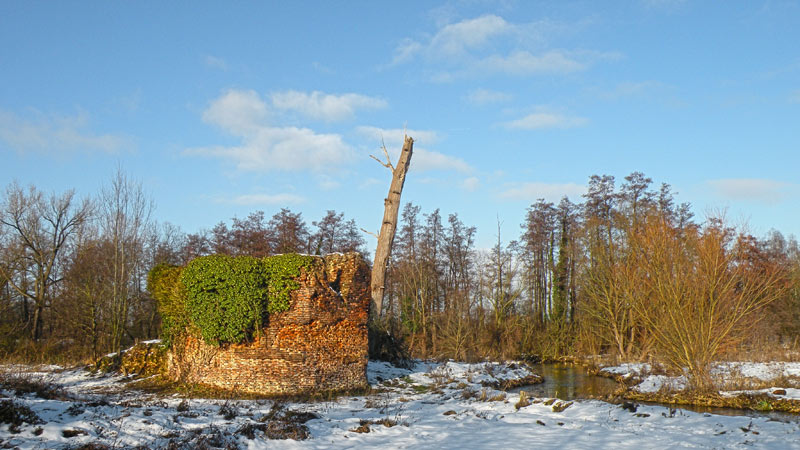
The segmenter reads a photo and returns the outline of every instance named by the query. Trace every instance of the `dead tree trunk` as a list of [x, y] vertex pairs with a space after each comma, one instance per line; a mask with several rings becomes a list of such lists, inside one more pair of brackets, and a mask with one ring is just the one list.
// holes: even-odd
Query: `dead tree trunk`
[[379, 234], [372, 271], [371, 282], [371, 293], [375, 314], [379, 317], [381, 313], [385, 289], [385, 276], [397, 225], [401, 194], [413, 151], [413, 141], [411, 137], [405, 136], [403, 147], [396, 167], [391, 164], [387, 150], [383, 148], [386, 159], [385, 163], [373, 156], [377, 161], [392, 171], [392, 179], [387, 197], [385, 201], [385, 209], [382, 223]]

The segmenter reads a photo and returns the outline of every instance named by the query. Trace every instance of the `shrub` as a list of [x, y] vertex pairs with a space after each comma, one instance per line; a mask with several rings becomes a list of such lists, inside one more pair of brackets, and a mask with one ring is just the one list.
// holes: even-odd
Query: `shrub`
[[36, 413], [26, 406], [13, 400], [0, 400], [0, 424], [8, 424], [12, 427], [18, 427], [24, 423], [32, 424], [32, 425], [45, 423]]
[[186, 307], [186, 290], [181, 278], [183, 267], [164, 264], [160, 264], [153, 267], [148, 274], [147, 283], [148, 290], [157, 303], [162, 325], [162, 339], [165, 345], [169, 346], [174, 338], [178, 336], [189, 324], [189, 316]]

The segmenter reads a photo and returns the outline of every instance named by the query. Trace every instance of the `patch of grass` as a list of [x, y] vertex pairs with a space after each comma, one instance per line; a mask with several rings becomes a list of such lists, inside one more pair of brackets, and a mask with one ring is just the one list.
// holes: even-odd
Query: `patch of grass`
[[237, 430], [236, 434], [242, 434], [249, 439], [254, 439], [256, 431], [262, 432], [267, 439], [284, 439], [303, 440], [307, 439], [309, 435], [309, 431], [305, 423], [311, 420], [320, 418], [317, 414], [309, 412], [293, 411], [286, 408], [284, 403], [280, 402], [275, 402], [269, 412], [260, 418], [254, 423], [248, 423], [243, 425]]
[[562, 412], [571, 406], [572, 406], [573, 402], [557, 402], [559, 403], [555, 403], [552, 407], [553, 412], [557, 412], [558, 413]]
[[467, 400], [475, 398], [478, 396], [477, 392], [473, 389], [468, 387], [462, 390], [461, 395], [462, 399]]
[[769, 400], [761, 399], [763, 400], [758, 401], [754, 407], [755, 410], [767, 412], [766, 411], [773, 411], [772, 404]]
[[380, 396], [370, 396], [365, 399], [364, 408], [369, 409], [382, 409], [387, 407], [389, 402], [388, 397]]
[[504, 392], [499, 392], [499, 393], [489, 396], [488, 401], [491, 402], [496, 402], [505, 401], [506, 399], [506, 393]]
[[268, 395], [236, 390], [223, 389], [205, 384], [197, 383], [176, 382], [159, 375], [129, 382], [128, 387], [149, 393], [153, 393], [162, 396], [177, 394], [187, 398], [227, 400], [265, 400], [288, 401], [307, 403], [331, 401], [344, 396], [364, 396], [385, 391], [367, 386], [363, 388], [339, 391], [309, 391], [291, 395]]
[[2, 373], [0, 376], [0, 388], [6, 390], [13, 391], [16, 396], [23, 396], [29, 394], [33, 394], [42, 399], [67, 401], [73, 398], [60, 386], [54, 384], [43, 377], [22, 373]]
[[189, 449], [196, 450], [227, 449], [239, 449], [237, 437], [232, 433], [222, 430], [212, 425], [206, 428], [193, 430], [181, 435], [174, 432], [167, 433], [161, 437], [170, 439], [163, 448], [170, 450], [180, 450]]
[[398, 425], [402, 425], [409, 426], [405, 423], [401, 423], [396, 420], [388, 418], [381, 419], [369, 420], [361, 419], [359, 422], [359, 426], [355, 428], [348, 430], [356, 433], [369, 433], [371, 430], [370, 425], [382, 425], [385, 427], [390, 428]]
[[75, 450], [108, 450], [112, 448], [107, 445], [99, 443], [87, 443], [75, 448]]
[[758, 378], [744, 376], [738, 368], [734, 368], [727, 373], [723, 375], [715, 377], [715, 386], [723, 391], [746, 390], [754, 390], [765, 389], [777, 386], [791, 388], [800, 388], [800, 377], [789, 375], [783, 375], [765, 380]]
[[519, 387], [542, 383], [544, 380], [541, 376], [534, 374], [522, 377], [511, 379], [503, 379], [492, 381], [481, 381], [482, 386], [505, 391]]
[[74, 403], [70, 405], [70, 407], [64, 412], [67, 414], [74, 417], [80, 415], [84, 413], [86, 409], [85, 405], [83, 403], [77, 402], [79, 403]]
[[232, 420], [236, 418], [239, 414], [239, 410], [228, 402], [226, 402], [220, 406], [218, 413], [221, 416], [226, 420]]
[[25, 405], [9, 399], [10, 400], [0, 400], [0, 424], [9, 424], [9, 432], [14, 433], [19, 432], [19, 428], [24, 422], [32, 425], [43, 424], [45, 423], [35, 412]]
[[191, 409], [190, 408], [188, 401], [184, 399], [177, 405], [176, 410], [177, 411], [182, 413], [187, 412]]
[[415, 384], [411, 385], [411, 388], [415, 393], [420, 394], [426, 393], [430, 391], [431, 387], [428, 385], [422, 385]]
[[518, 410], [520, 409], [531, 405], [531, 403], [528, 397], [528, 395], [526, 391], [520, 391], [520, 394], [518, 402], [514, 405], [515, 409]]
[[751, 410], [768, 410], [795, 413], [800, 413], [800, 401], [786, 399], [774, 398], [766, 394], [744, 394], [731, 397], [724, 397], [716, 393], [706, 393], [690, 391], [684, 391], [673, 393], [643, 393], [635, 391], [626, 391], [622, 396], [629, 400], [653, 402], [677, 405], [690, 405], [710, 407], [716, 407]]

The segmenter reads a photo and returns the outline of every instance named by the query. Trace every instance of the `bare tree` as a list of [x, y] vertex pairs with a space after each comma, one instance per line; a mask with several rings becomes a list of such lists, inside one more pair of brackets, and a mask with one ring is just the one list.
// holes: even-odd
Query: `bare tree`
[[267, 235], [271, 241], [271, 249], [274, 254], [295, 253], [307, 253], [311, 235], [302, 216], [302, 213], [293, 213], [289, 208], [283, 208], [272, 217], [267, 225]]
[[353, 219], [345, 221], [344, 217], [344, 213], [337, 213], [333, 210], [328, 210], [325, 216], [319, 221], [312, 222], [312, 225], [316, 227], [317, 231], [311, 236], [312, 244], [309, 250], [315, 254], [325, 254], [337, 252], [349, 252], [356, 251], [364, 254], [364, 240]]
[[109, 344], [109, 327], [111, 320], [107, 301], [112, 295], [108, 269], [114, 265], [112, 259], [114, 252], [109, 241], [97, 239], [96, 229], [77, 233], [76, 244], [71, 252], [64, 276], [64, 288], [53, 307], [58, 316], [54, 317], [61, 334], [79, 344], [72, 351], [90, 355], [95, 360]]
[[514, 254], [519, 244], [514, 240], [504, 247], [501, 238], [501, 222], [498, 216], [497, 225], [497, 243], [488, 254], [487, 266], [486, 295], [493, 312], [493, 324], [498, 333], [503, 329], [504, 322], [514, 310], [515, 304], [522, 294], [518, 281], [519, 263], [515, 261]]
[[[61, 281], [58, 271], [61, 255], [71, 236], [79, 226], [87, 220], [91, 213], [91, 203], [87, 200], [80, 202], [75, 199], [74, 191], [68, 191], [60, 196], [55, 194], [46, 197], [32, 185], [26, 191], [16, 183], [12, 183], [6, 190], [6, 194], [0, 207], [0, 226], [4, 229], [6, 256], [0, 263], [0, 278], [23, 299], [25, 313], [23, 318], [29, 327], [30, 337], [37, 342], [42, 336], [44, 311], [49, 306], [53, 286]], [[30, 310], [27, 306], [30, 301]]]
[[141, 298], [143, 291], [142, 281], [147, 268], [143, 262], [144, 246], [148, 239], [147, 233], [151, 231], [150, 218], [153, 208], [152, 200], [145, 195], [141, 184], [129, 179], [119, 168], [108, 187], [102, 190], [100, 199], [101, 221], [100, 225], [103, 236], [111, 245], [113, 255], [111, 259], [111, 286], [110, 290], [111, 348], [115, 351], [121, 350], [123, 335], [128, 332], [127, 328], [133, 300]]
[[371, 285], [371, 294], [377, 316], [381, 315], [383, 301], [385, 290], [385, 277], [398, 220], [398, 213], [402, 191], [413, 151], [413, 141], [411, 137], [405, 136], [401, 153], [396, 166], [392, 166], [388, 153], [384, 145], [383, 149], [386, 163], [373, 156], [371, 157], [393, 172], [389, 190], [384, 202], [385, 206], [384, 214], [379, 234], [377, 235], [378, 241], [372, 270]]

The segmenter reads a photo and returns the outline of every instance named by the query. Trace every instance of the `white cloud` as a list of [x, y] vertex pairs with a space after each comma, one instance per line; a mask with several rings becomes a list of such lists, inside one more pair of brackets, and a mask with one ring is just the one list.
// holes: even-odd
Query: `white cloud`
[[447, 155], [437, 152], [415, 147], [410, 167], [416, 171], [441, 170], [453, 170], [458, 172], [467, 173], [473, 170], [463, 159]]
[[491, 38], [514, 32], [514, 27], [502, 18], [495, 15], [485, 15], [477, 18], [465, 20], [457, 23], [445, 25], [431, 40], [429, 46], [431, 53], [448, 56], [456, 56], [461, 55], [470, 50], [485, 47]]
[[394, 56], [390, 65], [394, 65], [401, 64], [410, 60], [423, 49], [423, 45], [420, 43], [410, 39], [404, 39], [396, 48], [394, 52]]
[[502, 74], [524, 76], [542, 74], [565, 74], [583, 70], [598, 60], [620, 57], [616, 54], [591, 51], [571, 51], [546, 48], [545, 42], [554, 36], [568, 31], [571, 27], [545, 21], [514, 24], [496, 15], [484, 15], [479, 17], [443, 25], [429, 38], [403, 40], [395, 49], [391, 65], [406, 63], [418, 58], [439, 69], [426, 71], [431, 81], [446, 82], [470, 74]]
[[463, 189], [469, 192], [474, 192], [478, 188], [480, 184], [480, 180], [476, 177], [472, 176], [474, 177], [469, 177], [464, 180], [461, 185], [462, 189]]
[[266, 104], [255, 91], [229, 90], [213, 101], [203, 114], [203, 121], [217, 126], [242, 140], [241, 145], [228, 147], [205, 147], [186, 149], [184, 154], [217, 157], [232, 161], [239, 170], [265, 172], [276, 170], [298, 171], [303, 170], [325, 171], [352, 161], [354, 153], [338, 134], [319, 134], [308, 128], [271, 126], [267, 121], [269, 111]]
[[225, 71], [228, 69], [228, 64], [224, 59], [210, 55], [206, 55], [204, 58], [204, 62], [207, 66]]
[[126, 138], [109, 134], [94, 134], [88, 130], [89, 118], [85, 112], [80, 112], [72, 116], [49, 116], [36, 112], [35, 117], [31, 119], [23, 118], [12, 112], [0, 110], [0, 142], [19, 152], [59, 153], [65, 151], [97, 151], [107, 153], [114, 153], [130, 145]]
[[435, 131], [427, 130], [406, 129], [400, 128], [388, 129], [371, 126], [358, 126], [355, 131], [363, 137], [374, 142], [380, 143], [382, 139], [390, 150], [394, 147], [398, 147], [397, 151], [398, 153], [404, 141], [404, 137], [407, 135], [413, 138], [415, 142], [415, 149], [417, 144], [430, 145], [435, 143], [440, 139]]
[[535, 55], [527, 51], [516, 51], [506, 56], [496, 54], [483, 59], [478, 65], [487, 69], [486, 70], [514, 75], [559, 74], [575, 72], [583, 70], [587, 67], [586, 63], [581, 62], [561, 51], [552, 50], [540, 55]]
[[586, 193], [586, 187], [573, 183], [555, 183], [528, 182], [517, 184], [500, 193], [499, 197], [504, 199], [517, 200], [523, 200], [531, 202], [541, 198], [553, 202], [557, 202], [564, 196], [577, 197]]
[[715, 191], [717, 195], [735, 201], [746, 201], [770, 204], [777, 204], [789, 195], [787, 191], [796, 185], [788, 183], [767, 179], [749, 178], [739, 178], [737, 179], [720, 179], [707, 181], [708, 183]]
[[[467, 173], [473, 170], [470, 165], [460, 158], [430, 150], [422, 146], [436, 143], [439, 138], [436, 132], [428, 130], [385, 129], [369, 126], [360, 126], [356, 128], [356, 132], [370, 141], [370, 144], [384, 142], [393, 162], [398, 158], [406, 135], [414, 139], [414, 149], [411, 161], [411, 168], [415, 171], [442, 170], [452, 170]], [[381, 157], [383, 155], [375, 155]]]
[[513, 129], [532, 130], [537, 129], [560, 128], [564, 129], [576, 127], [584, 125], [589, 121], [581, 117], [571, 117], [556, 113], [540, 112], [536, 112], [515, 120], [508, 122], [504, 124], [506, 128]]
[[329, 122], [345, 120], [352, 118], [358, 109], [372, 110], [385, 108], [389, 104], [383, 99], [352, 93], [348, 93], [340, 95], [327, 94], [317, 91], [309, 93], [291, 90], [283, 92], [279, 92], [271, 94], [272, 105], [275, 109], [298, 112], [308, 117]]
[[202, 118], [207, 123], [215, 125], [236, 136], [242, 136], [257, 132], [264, 126], [269, 115], [267, 106], [258, 93], [252, 90], [228, 90], [218, 98], [211, 102], [210, 106], [203, 112]]
[[238, 196], [233, 198], [229, 202], [234, 204], [247, 206], [266, 205], [283, 205], [303, 203], [306, 199], [295, 194], [281, 193], [279, 194], [247, 194]]
[[310, 129], [291, 127], [264, 127], [256, 131], [243, 136], [243, 145], [231, 147], [204, 147], [187, 149], [184, 154], [217, 157], [233, 161], [239, 170], [262, 172], [277, 170], [295, 171], [306, 170], [324, 171], [351, 161], [354, 153], [343, 141], [340, 135], [332, 134], [319, 134]]
[[472, 91], [466, 96], [466, 100], [470, 103], [477, 105], [483, 105], [510, 101], [514, 97], [508, 93], [485, 89], [477, 89]]
[[664, 93], [670, 90], [672, 86], [656, 81], [651, 81], [627, 82], [622, 82], [608, 90], [596, 90], [598, 97], [608, 100], [614, 100], [622, 98], [633, 98], [650, 97], [657, 94]]

